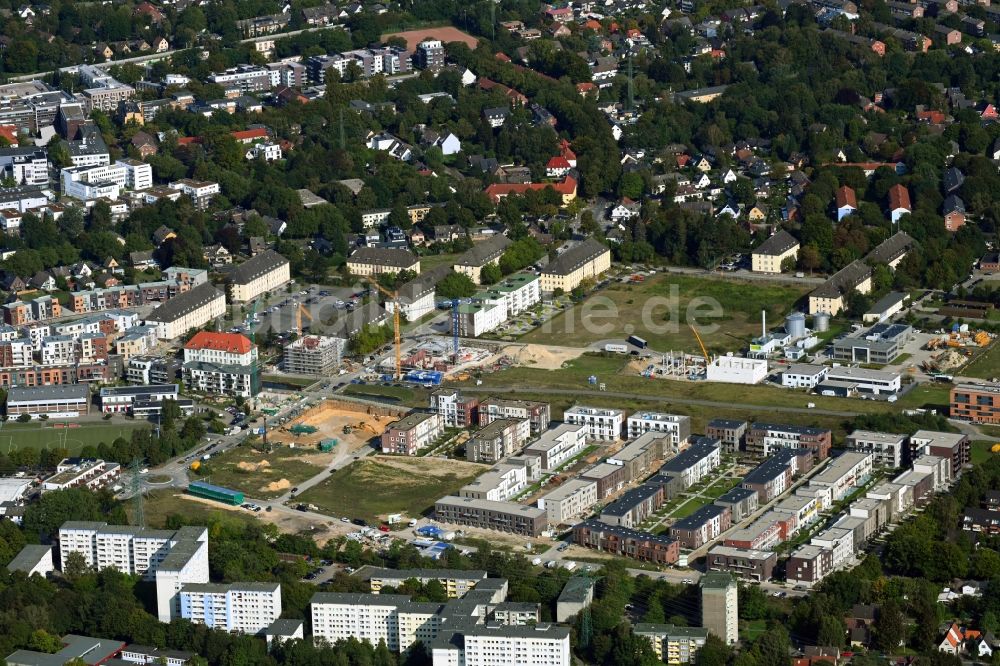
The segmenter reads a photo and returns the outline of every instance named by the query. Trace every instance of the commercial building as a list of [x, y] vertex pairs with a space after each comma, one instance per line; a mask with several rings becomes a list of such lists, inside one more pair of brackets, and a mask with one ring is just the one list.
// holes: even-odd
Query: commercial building
[[650, 431], [666, 434], [673, 448], [678, 448], [686, 443], [691, 434], [691, 424], [689, 416], [644, 411], [632, 414], [627, 420], [627, 436], [630, 440]]
[[530, 536], [538, 536], [547, 529], [546, 512], [541, 509], [508, 502], [499, 502], [451, 496], [439, 499], [435, 504], [435, 517], [442, 522], [491, 529]]
[[886, 365], [890, 363], [902, 353], [903, 346], [913, 338], [913, 329], [909, 325], [900, 324], [877, 323], [867, 329], [861, 329], [833, 342], [833, 360], [854, 363]]
[[43, 415], [55, 418], [72, 418], [89, 413], [90, 399], [90, 392], [87, 384], [66, 384], [49, 386], [11, 386], [8, 390], [6, 406], [6, 413], [9, 418], [15, 419], [25, 413], [35, 420]]
[[908, 454], [908, 437], [901, 434], [856, 430], [847, 437], [845, 443], [846, 448], [854, 451], [871, 454], [875, 456], [874, 464], [881, 467], [894, 468], [901, 467]]
[[706, 556], [706, 569], [711, 572], [724, 572], [729, 573], [743, 580], [764, 582], [771, 579], [777, 560], [776, 552], [768, 551], [738, 548], [722, 545], [717, 545], [710, 549]]
[[569, 293], [585, 279], [595, 279], [611, 267], [611, 253], [609, 248], [593, 238], [588, 238], [559, 255], [545, 266], [540, 273], [541, 291], [552, 292], [558, 289]]
[[705, 644], [708, 633], [708, 629], [697, 627], [680, 627], [668, 624], [659, 624], [639, 623], [633, 626], [634, 635], [642, 637], [650, 642], [657, 657], [667, 664], [674, 665], [693, 663], [698, 652]]
[[830, 370], [825, 381], [815, 388], [817, 392], [825, 394], [829, 388], [838, 394], [837, 388], [845, 388], [850, 393], [868, 393], [876, 395], [891, 395], [899, 392], [902, 385], [901, 375], [896, 372], [883, 371], [857, 367], [833, 366]]
[[66, 563], [68, 553], [75, 552], [81, 555], [86, 565], [96, 570], [111, 568], [128, 575], [137, 575], [156, 582], [157, 612], [160, 621], [167, 622], [180, 616], [177, 595], [185, 584], [207, 583], [209, 579], [208, 556], [208, 531], [202, 527], [185, 527], [175, 531], [125, 526], [110, 526], [102, 522], [68, 521], [61, 526], [59, 532], [59, 545], [62, 563]]
[[185, 584], [178, 593], [179, 607], [179, 617], [198, 624], [232, 633], [259, 634], [269, 627], [281, 614], [281, 586], [277, 583], [244, 583], [225, 584]]
[[574, 526], [573, 531], [574, 544], [622, 556], [663, 565], [670, 565], [676, 563], [679, 557], [679, 543], [671, 537], [639, 531], [594, 520], [587, 520]]
[[183, 375], [187, 388], [206, 393], [248, 398], [257, 394], [260, 389], [257, 348], [246, 336], [236, 333], [220, 333], [199, 331], [184, 346]]
[[524, 450], [526, 454], [540, 457], [541, 470], [548, 471], [554, 470], [581, 452], [586, 447], [587, 437], [587, 430], [585, 426], [562, 423], [554, 428], [543, 433], [538, 439], [527, 446]]
[[491, 397], [479, 403], [477, 411], [479, 425], [484, 426], [498, 418], [513, 418], [526, 419], [530, 422], [532, 436], [537, 436], [548, 429], [551, 418], [551, 411], [548, 403], [498, 398]]
[[421, 450], [433, 444], [444, 432], [443, 419], [436, 413], [414, 412], [388, 425], [381, 437], [382, 452], [386, 454], [394, 454], [414, 456]]
[[718, 357], [711, 361], [707, 366], [706, 377], [707, 381], [753, 385], [762, 382], [768, 375], [768, 361], [764, 359], [753, 359], [727, 355]]
[[746, 449], [748, 454], [766, 458], [779, 449], [794, 449], [805, 448], [810, 449], [818, 460], [823, 460], [828, 457], [832, 442], [832, 431], [825, 429], [799, 426], [793, 425], [755, 422], [750, 425], [746, 435]]
[[588, 407], [584, 406], [574, 406], [564, 411], [563, 420], [568, 424], [585, 426], [587, 440], [612, 441], [618, 440], [621, 436], [624, 417], [624, 411], [616, 409]]
[[968, 436], [960, 433], [951, 433], [923, 430], [919, 430], [910, 439], [911, 459], [915, 460], [922, 455], [928, 455], [940, 457], [950, 461], [951, 467], [951, 479], [957, 479], [965, 465], [970, 462], [970, 440]]
[[68, 663], [81, 661], [89, 666], [105, 663], [111, 660], [125, 648], [126, 644], [115, 640], [67, 634], [60, 639], [60, 649], [53, 654], [28, 650], [18, 650], [7, 656], [4, 662], [9, 666], [64, 666]]
[[537, 502], [538, 508], [545, 510], [547, 519], [550, 526], [556, 526], [569, 523], [573, 520], [586, 514], [598, 502], [597, 486], [594, 481], [579, 479], [572, 479], [539, 498]]
[[234, 302], [245, 302], [253, 300], [262, 294], [275, 291], [288, 283], [290, 279], [290, 261], [273, 250], [268, 249], [253, 256], [230, 271], [226, 278], [230, 300]]
[[584, 576], [573, 576], [567, 580], [557, 600], [556, 607], [556, 622], [565, 623], [592, 604], [596, 582], [594, 579]]
[[471, 462], [490, 464], [495, 464], [519, 451], [530, 438], [530, 423], [525, 419], [497, 419], [482, 429], [474, 433], [465, 444], [467, 459]]
[[481, 284], [481, 271], [488, 265], [496, 265], [506, 248], [510, 246], [512, 241], [501, 233], [484, 241], [477, 243], [458, 258], [453, 266], [453, 271], [467, 276], [476, 284]]
[[340, 337], [304, 335], [284, 347], [283, 356], [283, 368], [286, 373], [319, 376], [330, 376], [341, 366], [343, 354], [347, 341]]
[[825, 380], [829, 371], [829, 366], [805, 363], [796, 363], [785, 367], [781, 373], [781, 378], [782, 386], [790, 388], [800, 388], [813, 389]]
[[101, 387], [99, 394], [100, 408], [103, 413], [131, 413], [135, 405], [143, 405], [149, 402], [160, 402], [164, 400], [179, 400], [179, 386], [175, 384], [161, 384], [159, 385], [147, 385], [108, 387]]
[[420, 261], [410, 250], [387, 248], [375, 248], [363, 247], [355, 251], [347, 260], [347, 268], [351, 274], [361, 277], [386, 273], [394, 274], [404, 270], [420, 274]]
[[738, 640], [738, 586], [735, 578], [728, 573], [710, 572], [700, 578], [702, 626], [719, 637], [728, 645], [735, 645]]
[[884, 322], [903, 310], [906, 302], [910, 298], [909, 294], [902, 292], [890, 292], [881, 298], [864, 313], [862, 317], [862, 322], [866, 324], [876, 324]]
[[782, 265], [787, 261], [796, 262], [800, 245], [798, 241], [786, 231], [780, 230], [767, 239], [751, 253], [751, 267], [754, 272], [777, 274], [782, 272]]
[[213, 320], [224, 315], [226, 310], [226, 295], [208, 283], [205, 283], [172, 298], [155, 309], [146, 319], [146, 323], [156, 326], [158, 340], [171, 340], [184, 335], [193, 328], [199, 328]]
[[993, 384], [962, 383], [952, 387], [950, 394], [950, 417], [967, 420], [974, 423], [995, 424], [1000, 423], [1000, 386]]
[[729, 507], [716, 504], [709, 504], [701, 507], [690, 515], [675, 522], [670, 529], [670, 535], [679, 541], [682, 547], [690, 550], [694, 550], [715, 539], [731, 527], [732, 514]]

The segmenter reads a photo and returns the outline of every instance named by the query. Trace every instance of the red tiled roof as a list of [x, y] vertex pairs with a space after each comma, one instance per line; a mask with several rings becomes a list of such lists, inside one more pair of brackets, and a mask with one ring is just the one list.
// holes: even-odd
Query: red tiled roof
[[511, 58], [502, 52], [495, 53], [495, 59], [502, 62], [511, 62]]
[[554, 156], [546, 163], [546, 168], [557, 168], [561, 169], [563, 168], [567, 169], [571, 168], [571, 166], [566, 158], [561, 156]]
[[10, 145], [14, 146], [18, 146], [18, 136], [17, 127], [14, 125], [0, 125], [0, 136], [7, 140]]
[[892, 210], [902, 209], [911, 210], [911, 205], [909, 193], [906, 187], [900, 184], [896, 184], [890, 188], [888, 193], [889, 203], [889, 209]]
[[491, 184], [486, 188], [485, 193], [489, 198], [495, 202], [499, 201], [503, 197], [509, 195], [521, 195], [528, 191], [539, 191], [547, 188], [551, 188], [561, 195], [566, 195], [570, 194], [576, 190], [577, 184], [576, 180], [570, 176], [566, 176], [560, 183], [537, 183], [515, 184]]
[[178, 137], [177, 141], [177, 145], [182, 146], [200, 144], [204, 141], [201, 137], [194, 136], [196, 137]]
[[252, 350], [252, 342], [245, 335], [234, 333], [221, 333], [201, 331], [191, 338], [184, 348], [193, 350], [208, 349], [239, 354], [246, 354]]
[[835, 196], [836, 202], [836, 206], [838, 209], [845, 206], [849, 206], [856, 209], [857, 205], [856, 195], [853, 189], [847, 186], [842, 186], [836, 190]]
[[576, 160], [576, 154], [571, 148], [569, 141], [563, 138], [560, 142], [560, 155], [568, 161]]
[[238, 141], [249, 139], [262, 138], [267, 138], [268, 135], [266, 129], [262, 128], [250, 129], [252, 130], [234, 131], [230, 134]]

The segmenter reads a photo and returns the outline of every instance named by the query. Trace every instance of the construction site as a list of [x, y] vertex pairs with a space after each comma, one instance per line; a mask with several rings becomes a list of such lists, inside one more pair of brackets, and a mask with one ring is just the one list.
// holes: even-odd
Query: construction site
[[322, 445], [331, 446], [331, 442], [336, 441], [335, 446], [350, 452], [362, 447], [373, 438], [381, 435], [388, 424], [397, 419], [403, 412], [392, 407], [368, 406], [362, 404], [326, 398], [291, 421], [268, 432], [268, 443], [273, 444], [282, 444], [307, 447], [318, 449]]
[[924, 346], [925, 350], [932, 352], [931, 356], [920, 364], [921, 369], [928, 374], [943, 373], [950, 373], [966, 365], [979, 351], [988, 347], [995, 339], [995, 335], [982, 330], [970, 330], [968, 325], [960, 325], [956, 324], [951, 331], [937, 334], [930, 338]]

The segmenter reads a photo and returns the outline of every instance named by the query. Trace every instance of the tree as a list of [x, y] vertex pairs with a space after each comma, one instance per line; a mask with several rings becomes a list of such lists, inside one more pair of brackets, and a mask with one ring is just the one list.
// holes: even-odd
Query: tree
[[480, 284], [487, 285], [495, 284], [504, 278], [497, 263], [490, 263], [483, 267], [480, 272]]
[[70, 581], [78, 579], [84, 575], [89, 571], [85, 558], [80, 552], [72, 551], [66, 555], [65, 561], [63, 564], [63, 573]]
[[458, 273], [452, 271], [436, 284], [435, 288], [436, 294], [440, 297], [445, 299], [466, 298], [473, 296], [477, 290], [477, 286], [467, 275]]
[[903, 640], [905, 628], [905, 620], [898, 603], [895, 599], [890, 598], [882, 604], [874, 624], [875, 634], [874, 638], [875, 644], [879, 649], [887, 652], [897, 649]]

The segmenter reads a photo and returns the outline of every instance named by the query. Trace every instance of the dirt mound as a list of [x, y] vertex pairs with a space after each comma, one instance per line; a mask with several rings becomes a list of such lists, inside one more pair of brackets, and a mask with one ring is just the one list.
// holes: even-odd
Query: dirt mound
[[274, 492], [286, 490], [292, 486], [288, 479], [283, 478], [276, 481], [270, 482], [261, 489], [267, 492]]
[[237, 464], [237, 468], [241, 471], [248, 472], [254, 472], [264, 470], [270, 467], [270, 463], [266, 460], [263, 460], [257, 463], [242, 461]]
[[937, 355], [934, 360], [940, 370], [947, 370], [960, 367], [966, 363], [967, 359], [961, 354], [953, 350], [948, 350]]
[[505, 349], [504, 353], [512, 357], [517, 365], [528, 365], [539, 369], [550, 370], [560, 370], [566, 362], [578, 358], [586, 349], [563, 349], [555, 350], [539, 345], [528, 344], [523, 346], [516, 346]]

